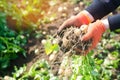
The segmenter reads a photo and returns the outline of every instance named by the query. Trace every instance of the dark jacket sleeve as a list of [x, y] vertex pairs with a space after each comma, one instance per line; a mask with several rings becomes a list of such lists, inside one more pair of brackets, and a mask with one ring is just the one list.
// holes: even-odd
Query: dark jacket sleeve
[[107, 15], [109, 13], [115, 10], [120, 4], [120, 0], [94, 0], [92, 4], [88, 7], [85, 9], [94, 17], [95, 21], [96, 19], [100, 19]]
[[[94, 18], [94, 20], [100, 19], [107, 15], [108, 14], [116, 9], [120, 4], [120, 0], [94, 0], [92, 4], [88, 7], [86, 9]], [[120, 14], [116, 15], [113, 16], [109, 17], [108, 16], [108, 20], [110, 25], [110, 30], [112, 31], [116, 29], [120, 28]]]
[[113, 31], [119, 28], [120, 28], [120, 14], [119, 14], [112, 16], [108, 17], [109, 24], [110, 26], [110, 30]]

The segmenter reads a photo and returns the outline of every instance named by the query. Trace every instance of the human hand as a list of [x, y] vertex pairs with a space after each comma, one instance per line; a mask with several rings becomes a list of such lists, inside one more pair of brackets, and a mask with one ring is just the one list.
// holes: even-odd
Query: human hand
[[97, 44], [100, 40], [102, 35], [106, 30], [106, 28], [103, 22], [99, 20], [95, 21], [97, 22], [92, 23], [89, 25], [87, 33], [83, 36], [81, 40], [84, 41], [88, 41], [86, 40], [92, 39], [92, 46], [84, 53], [86, 54], [91, 50], [96, 47]]
[[88, 24], [94, 20], [90, 18], [92, 17], [90, 17], [91, 15], [86, 11], [81, 11], [80, 13], [75, 16], [72, 17], [68, 19], [59, 27], [58, 32], [58, 33], [63, 29], [67, 27], [74, 26], [79, 27], [84, 24]]

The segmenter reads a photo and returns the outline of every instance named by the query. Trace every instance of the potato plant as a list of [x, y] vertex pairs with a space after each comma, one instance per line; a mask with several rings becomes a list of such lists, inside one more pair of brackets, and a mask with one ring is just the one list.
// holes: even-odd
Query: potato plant
[[25, 51], [22, 47], [26, 44], [26, 39], [23, 34], [19, 33], [17, 33], [14, 31], [8, 28], [6, 20], [6, 14], [2, 12], [0, 12], [0, 67], [1, 71], [0, 69], [1, 72], [0, 72], [2, 75], [2, 70], [7, 68], [10, 64], [10, 61], [16, 59], [20, 53], [25, 56], [26, 56], [26, 52]]
[[[85, 41], [81, 41], [81, 38], [87, 31], [88, 26], [84, 25], [79, 28], [75, 27], [70, 27], [66, 29], [64, 29], [57, 35], [61, 37], [58, 37], [59, 41], [60, 39], [60, 47], [63, 49], [61, 49], [63, 52], [64, 53], [62, 57], [63, 59], [60, 66], [58, 73], [60, 80], [95, 80], [99, 79], [97, 78], [98, 76], [98, 72], [95, 65], [94, 60], [90, 57], [91, 55], [82, 56], [86, 53], [84, 52], [90, 48], [92, 39], [89, 40], [84, 42]], [[79, 55], [76, 55], [77, 54]]]
[[39, 60], [33, 64], [29, 70], [30, 71], [26, 71], [26, 67], [24, 64], [24, 66], [19, 68], [19, 70], [16, 66], [15, 68], [15, 72], [13, 72], [13, 77], [7, 76], [4, 77], [5, 80], [9, 79], [10, 80], [58, 80], [58, 77], [53, 75], [50, 70], [50, 67], [47, 61], [43, 59], [44, 60]]
[[[120, 79], [119, 62], [120, 62], [119, 55], [119, 50], [120, 46], [119, 42], [113, 39], [112, 40], [113, 35], [116, 36], [117, 36], [117, 34], [111, 33], [112, 35], [110, 36], [109, 35], [110, 40], [108, 39], [104, 40], [109, 33], [108, 31], [103, 37], [103, 39], [99, 44], [97, 48], [99, 48], [96, 53], [94, 50], [89, 53], [85, 56], [76, 55], [75, 53], [71, 53], [72, 55], [73, 56], [69, 56], [64, 53], [63, 54], [63, 55], [60, 62], [59, 68], [56, 75], [55, 75], [52, 73], [51, 64], [47, 63], [49, 62], [45, 60], [42, 61], [40, 60], [32, 65], [29, 71], [26, 72], [26, 70], [25, 66], [19, 69], [14, 69], [17, 71], [15, 72], [14, 72], [13, 76], [9, 77], [11, 78], [15, 78], [12, 80], [23, 80], [23, 77], [27, 79], [33, 78], [31, 79], [35, 80], [40, 79], [45, 80], [106, 80], [115, 79], [119, 80]], [[41, 68], [40, 69], [40, 64], [41, 64], [43, 63], [49, 67], [44, 67], [47, 72], [46, 74], [42, 75], [42, 70], [45, 70]], [[116, 48], [112, 51], [108, 51], [110, 50], [106, 48], [108, 48], [106, 44], [111, 44], [111, 47], [115, 47]], [[53, 57], [57, 60], [59, 60], [59, 58], [57, 57]], [[46, 75], [50, 76], [47, 79], [46, 77], [45, 79]], [[57, 55], [58, 55], [59, 57], [58, 52], [54, 54]], [[55, 53], [52, 53], [48, 55], [51, 55]], [[41, 75], [43, 76], [40, 76]], [[36, 79], [35, 78], [36, 76]]]

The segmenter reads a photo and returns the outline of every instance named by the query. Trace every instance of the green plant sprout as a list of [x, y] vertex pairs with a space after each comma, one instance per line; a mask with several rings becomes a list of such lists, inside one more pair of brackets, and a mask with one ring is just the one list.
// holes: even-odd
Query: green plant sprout
[[53, 52], [58, 52], [59, 50], [59, 46], [56, 39], [55, 40], [52, 36], [48, 36], [48, 38], [47, 39], [42, 41], [43, 45], [44, 45], [45, 51], [47, 55], [51, 54]]
[[15, 72], [13, 73], [13, 77], [8, 77], [11, 78], [14, 80], [32, 80], [30, 79], [35, 80], [58, 80], [58, 78], [53, 75], [50, 70], [50, 67], [47, 61], [43, 59], [44, 60], [39, 60], [36, 62], [30, 67], [29, 71], [26, 71], [26, 66], [20, 67], [18, 70], [16, 66], [15, 68]]

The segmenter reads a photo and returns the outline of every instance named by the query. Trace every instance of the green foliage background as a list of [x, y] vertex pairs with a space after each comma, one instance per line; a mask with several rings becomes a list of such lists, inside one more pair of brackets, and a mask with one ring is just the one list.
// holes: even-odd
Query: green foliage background
[[6, 20], [6, 14], [2, 12], [0, 12], [0, 71], [3, 71], [1, 70], [7, 68], [10, 64], [10, 60], [16, 59], [18, 57], [18, 53], [22, 54], [22, 55], [26, 56], [26, 53], [25, 50], [21, 47], [24, 46], [26, 42], [26, 38], [21, 34], [19, 32], [19, 34], [12, 30], [8, 28]]

